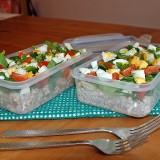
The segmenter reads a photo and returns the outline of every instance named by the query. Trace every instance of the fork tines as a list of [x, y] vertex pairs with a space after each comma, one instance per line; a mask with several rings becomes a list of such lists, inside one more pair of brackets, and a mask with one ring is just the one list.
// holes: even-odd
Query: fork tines
[[118, 154], [128, 151], [137, 147], [141, 145], [148, 140], [148, 137], [146, 133], [142, 130], [143, 131], [138, 132], [133, 135], [129, 136], [128, 138], [117, 141], [115, 141], [116, 150], [116, 154]]

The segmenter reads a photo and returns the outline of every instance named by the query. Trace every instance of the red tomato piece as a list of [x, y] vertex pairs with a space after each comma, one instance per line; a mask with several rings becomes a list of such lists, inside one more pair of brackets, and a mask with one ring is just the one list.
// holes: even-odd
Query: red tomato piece
[[110, 62], [106, 62], [105, 65], [106, 69], [112, 69], [112, 67], [114, 64]]
[[50, 63], [47, 61], [42, 61], [38, 63], [38, 65], [39, 67], [46, 66]]
[[47, 46], [47, 47], [48, 52], [51, 48], [50, 46]]
[[18, 57], [20, 58], [24, 55], [28, 55], [30, 53], [22, 51], [18, 51]]
[[0, 63], [0, 69], [3, 69], [3, 67]]
[[133, 70], [137, 70], [135, 69], [137, 68], [135, 64], [134, 64], [130, 66]]
[[87, 75], [97, 76], [96, 72], [92, 71], [94, 72], [87, 73]]
[[115, 71], [112, 75], [112, 79], [115, 80], [119, 80], [119, 74], [116, 72]]
[[30, 79], [25, 75], [19, 74], [14, 72], [13, 71], [11, 76], [13, 80], [14, 81], [18, 82], [28, 80], [26, 79]]
[[32, 57], [27, 57], [26, 59], [21, 62], [29, 63], [27, 64], [31, 63]]
[[130, 76], [132, 71], [136, 69], [136, 65], [135, 64], [125, 69], [120, 72], [122, 75], [128, 77], [126, 76]]
[[144, 69], [145, 75], [147, 76], [155, 72], [159, 72], [159, 67], [157, 66], [148, 66], [148, 67]]
[[104, 61], [103, 60], [99, 60], [98, 63], [98, 65], [104, 64]]
[[75, 55], [76, 53], [74, 51], [70, 50], [66, 52], [65, 55], [66, 57], [67, 54], [71, 56], [71, 57]]

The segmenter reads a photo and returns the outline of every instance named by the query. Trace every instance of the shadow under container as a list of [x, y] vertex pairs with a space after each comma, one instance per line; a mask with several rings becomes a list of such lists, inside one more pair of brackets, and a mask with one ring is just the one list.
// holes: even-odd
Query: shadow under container
[[[83, 103], [94, 106], [106, 109], [134, 117], [144, 117], [148, 115], [159, 100], [160, 98], [160, 72], [150, 83], [146, 84], [135, 84], [127, 82], [122, 81], [112, 80], [101, 78], [80, 73], [79, 68], [91, 68], [91, 62], [95, 60], [101, 60], [103, 56], [96, 56], [96, 57], [89, 61], [77, 67], [73, 70], [72, 75], [75, 79], [76, 83], [77, 97], [80, 102]], [[126, 42], [118, 45], [109, 50], [109, 51], [114, 52], [128, 45], [132, 45], [136, 42], [128, 41]]]
[[[21, 82], [14, 82], [2, 80], [0, 80], [0, 107], [14, 113], [20, 114], [24, 114], [29, 113], [43, 104], [61, 93], [70, 87], [75, 84], [74, 78], [71, 75], [71, 70], [77, 66], [87, 61], [89, 56], [93, 55], [92, 54], [88, 49], [87, 52], [82, 54], [79, 56], [58, 65], [28, 80]], [[23, 51], [29, 52], [33, 50], [32, 48], [29, 48], [24, 50]], [[17, 53], [15, 53], [8, 55], [7, 58], [13, 56], [17, 55]]]

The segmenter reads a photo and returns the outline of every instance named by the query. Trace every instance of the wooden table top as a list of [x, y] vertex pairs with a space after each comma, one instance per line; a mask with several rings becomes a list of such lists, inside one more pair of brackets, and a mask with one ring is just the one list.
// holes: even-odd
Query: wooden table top
[[[7, 53], [12, 53], [22, 49], [30, 47], [34, 44], [38, 44], [42, 43], [47, 40], [60, 43], [66, 39], [79, 36], [96, 34], [113, 33], [121, 33], [125, 35], [133, 35], [137, 37], [141, 36], [143, 34], [148, 34], [152, 35], [152, 42], [160, 43], [160, 29], [155, 29], [141, 28], [129, 26], [108, 24], [87, 22], [68, 20], [46, 18], [34, 17], [17, 17], [1, 21], [0, 22], [0, 51], [5, 49]], [[140, 160], [138, 159], [144, 160], [149, 159], [160, 160], [160, 148], [159, 144], [160, 140], [160, 130], [153, 133], [149, 136], [149, 141], [140, 147], [121, 155], [114, 155], [110, 156], [102, 154], [94, 148], [88, 146], [70, 147], [57, 148], [45, 149], [29, 150], [13, 151], [0, 151], [0, 158], [7, 160], [14, 160], [21, 159], [25, 160], [52, 159], [93, 159], [97, 160], [98, 159], [119, 160], [123, 159], [124, 160]], [[99, 127], [105, 126], [108, 127], [131, 127], [140, 125], [153, 117], [149, 116], [144, 118], [134, 118], [130, 117], [120, 118], [88, 118], [72, 119], [50, 120], [7, 121], [0, 121], [0, 133], [2, 133], [6, 130], [13, 129], [53, 129], [76, 128]], [[25, 141], [40, 141], [63, 140], [90, 139], [107, 138], [116, 139], [112, 135], [104, 133], [100, 133], [96, 134], [85, 134], [81, 135], [46, 137], [19, 139], [6, 139], [0, 138], [0, 142]]]

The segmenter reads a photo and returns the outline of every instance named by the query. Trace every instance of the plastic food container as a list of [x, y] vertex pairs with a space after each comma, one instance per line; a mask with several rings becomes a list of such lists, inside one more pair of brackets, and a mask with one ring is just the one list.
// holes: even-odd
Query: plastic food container
[[[51, 68], [44, 72], [26, 81], [19, 82], [15, 82], [3, 80], [0, 80], [0, 107], [2, 108], [18, 114], [25, 114], [30, 112], [37, 108], [43, 104], [56, 96], [74, 84], [74, 78], [71, 76], [70, 71], [78, 65], [79, 65], [85, 62], [88, 57], [92, 54], [88, 49], [87, 52], [82, 54], [81, 55], [58, 65], [53, 68]], [[33, 50], [33, 48], [29, 48], [24, 50], [23, 51], [29, 52]], [[5, 57], [10, 57], [18, 54], [14, 53], [7, 56]]]
[[93, 35], [77, 37], [68, 39], [65, 40], [64, 43], [69, 43], [74, 47], [85, 48], [90, 50], [95, 54], [92, 54], [92, 57], [94, 57], [98, 55], [103, 51], [109, 50], [108, 49], [113, 47], [120, 43], [128, 41], [134, 41], [145, 42], [149, 43], [151, 40], [151, 36], [147, 34], [145, 34], [138, 38], [134, 36], [131, 35], [127, 36], [122, 35], [124, 34], [118, 33], [111, 33], [109, 34], [103, 34]]
[[[101, 56], [97, 56], [91, 60], [77, 67], [73, 70], [72, 74], [76, 81], [77, 97], [80, 102], [91, 105], [99, 107], [124, 114], [127, 115], [135, 117], [143, 117], [148, 115], [156, 104], [160, 98], [160, 72], [150, 83], [146, 84], [135, 84], [128, 82], [105, 79], [96, 77], [97, 76], [88, 76], [81, 73], [80, 74], [79, 68], [91, 68], [91, 62], [95, 60], [101, 60], [103, 56], [99, 55]], [[115, 52], [122, 48], [127, 46], [128, 44], [132, 45], [137, 41], [126, 41], [110, 49], [109, 51]]]

